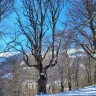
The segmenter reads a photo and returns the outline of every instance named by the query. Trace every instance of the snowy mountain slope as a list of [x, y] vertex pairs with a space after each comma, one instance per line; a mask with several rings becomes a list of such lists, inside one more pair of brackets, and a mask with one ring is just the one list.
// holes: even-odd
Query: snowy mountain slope
[[85, 88], [72, 91], [59, 93], [58, 94], [46, 95], [37, 95], [40, 96], [96, 96], [96, 85], [92, 86], [86, 87]]
[[20, 59], [21, 59], [23, 54], [20, 52], [3, 52], [5, 53], [1, 53], [0, 56], [0, 63], [1, 63], [6, 59], [12, 58], [10, 59], [13, 60], [14, 59], [20, 61]]
[[12, 62], [10, 62], [15, 60], [16, 62], [20, 62], [20, 60], [21, 60], [23, 56], [22, 57], [22, 53], [18, 52], [8, 52], [4, 53], [1, 53], [0, 56], [0, 77], [5, 75], [9, 73], [10, 73], [10, 64], [11, 66]]
[[[0, 77], [3, 76], [4, 78], [4, 75], [7, 76], [5, 75], [10, 73], [10, 65], [12, 65], [11, 61], [12, 61], [16, 60], [14, 61], [19, 62], [22, 60], [23, 56], [23, 54], [19, 52], [3, 52], [5, 53], [0, 53]], [[82, 53], [85, 52], [81, 49], [76, 50], [78, 49], [69, 49], [68, 52], [68, 54], [70, 58], [71, 59], [75, 57], [76, 57], [75, 55], [75, 51], [76, 52], [80, 53], [78, 55], [84, 54]], [[25, 62], [23, 62], [19, 65], [22, 65], [22, 67], [26, 67], [27, 65], [26, 66]], [[47, 55], [49, 54], [49, 57], [51, 55], [49, 53], [51, 52], [49, 52]], [[54, 71], [53, 73], [55, 73], [55, 68]], [[59, 74], [58, 76], [59, 79]], [[55, 76], [53, 77], [55, 77], [58, 78]], [[55, 78], [52, 79], [54, 80]], [[28, 54], [29, 54], [29, 53], [28, 52]], [[81, 55], [81, 57], [82, 57], [82, 56]]]

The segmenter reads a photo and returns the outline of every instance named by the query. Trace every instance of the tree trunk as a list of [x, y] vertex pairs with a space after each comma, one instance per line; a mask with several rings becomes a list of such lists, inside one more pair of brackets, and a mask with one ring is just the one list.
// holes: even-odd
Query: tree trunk
[[76, 73], [75, 76], [75, 88], [77, 89], [79, 85], [78, 82], [78, 73]]
[[69, 92], [72, 88], [71, 83], [71, 76], [69, 68], [68, 71], [68, 84]]
[[71, 83], [68, 83], [69, 89], [69, 91], [72, 90]]
[[65, 91], [64, 90], [64, 85], [62, 80], [61, 82], [61, 92]]
[[37, 90], [37, 94], [46, 94], [46, 89], [47, 81], [47, 77], [46, 70], [44, 70], [42, 63], [43, 62], [39, 62], [39, 71], [38, 69], [39, 73], [38, 86]]
[[96, 65], [95, 63], [95, 67], [94, 76], [94, 82], [96, 85]]
[[38, 94], [46, 94], [46, 88], [47, 80], [42, 74], [38, 80]]

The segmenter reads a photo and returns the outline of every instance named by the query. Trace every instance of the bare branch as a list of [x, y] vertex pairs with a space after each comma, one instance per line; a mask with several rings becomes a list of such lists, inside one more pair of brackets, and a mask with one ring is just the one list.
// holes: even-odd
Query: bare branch
[[[78, 40], [81, 44], [79, 44], [83, 46], [82, 47], [87, 53], [91, 55], [91, 57], [95, 55], [96, 53], [96, 37], [95, 24], [96, 26], [95, 21], [95, 17], [96, 17], [94, 4], [95, 4], [94, 0], [84, 0], [80, 1], [74, 0], [73, 1], [69, 0], [69, 1], [72, 6], [70, 7], [69, 5], [69, 12], [71, 19], [70, 19], [72, 26], [69, 27], [78, 34], [76, 35], [80, 35], [77, 37], [82, 37], [84, 38], [84, 41], [85, 39], [88, 45], [89, 44], [89, 46], [85, 45], [87, 44], [83, 44], [84, 43], [83, 40], [79, 40], [79, 38], [78, 39]], [[82, 41], [83, 43], [81, 43]]]
[[[88, 54], [89, 55], [94, 59], [96, 60], [96, 57], [91, 54], [84, 46], [84, 44], [81, 44], [82, 47]], [[87, 48], [89, 49], [88, 46]]]

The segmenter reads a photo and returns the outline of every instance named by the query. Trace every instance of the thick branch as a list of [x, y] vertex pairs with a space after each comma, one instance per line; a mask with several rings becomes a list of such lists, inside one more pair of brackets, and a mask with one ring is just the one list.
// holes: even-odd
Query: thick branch
[[50, 67], [54, 67], [57, 63], [57, 61], [56, 59], [52, 65], [53, 60], [51, 60], [49, 64], [44, 67], [44, 70], [46, 70]]
[[81, 44], [82, 48], [86, 51], [88, 55], [92, 57], [92, 58], [96, 60], [96, 57], [91, 54], [84, 46], [84, 44]]

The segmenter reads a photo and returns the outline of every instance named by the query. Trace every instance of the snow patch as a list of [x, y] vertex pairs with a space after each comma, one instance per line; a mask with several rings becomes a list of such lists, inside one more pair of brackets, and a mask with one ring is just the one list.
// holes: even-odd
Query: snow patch
[[9, 74], [5, 74], [5, 75], [1, 77], [3, 78], [7, 78], [12, 79], [13, 77], [12, 73], [7, 73]]
[[35, 95], [38, 96], [96, 96], [96, 85], [92, 86], [86, 87], [85, 88], [72, 91], [67, 92], [63, 92], [55, 94], [49, 94], [51, 95], [45, 94], [47, 95], [43, 94], [45, 95]]
[[0, 56], [1, 57], [6, 57], [6, 58], [16, 54], [19, 54], [21, 52], [3, 52], [5, 53], [1, 53]]

